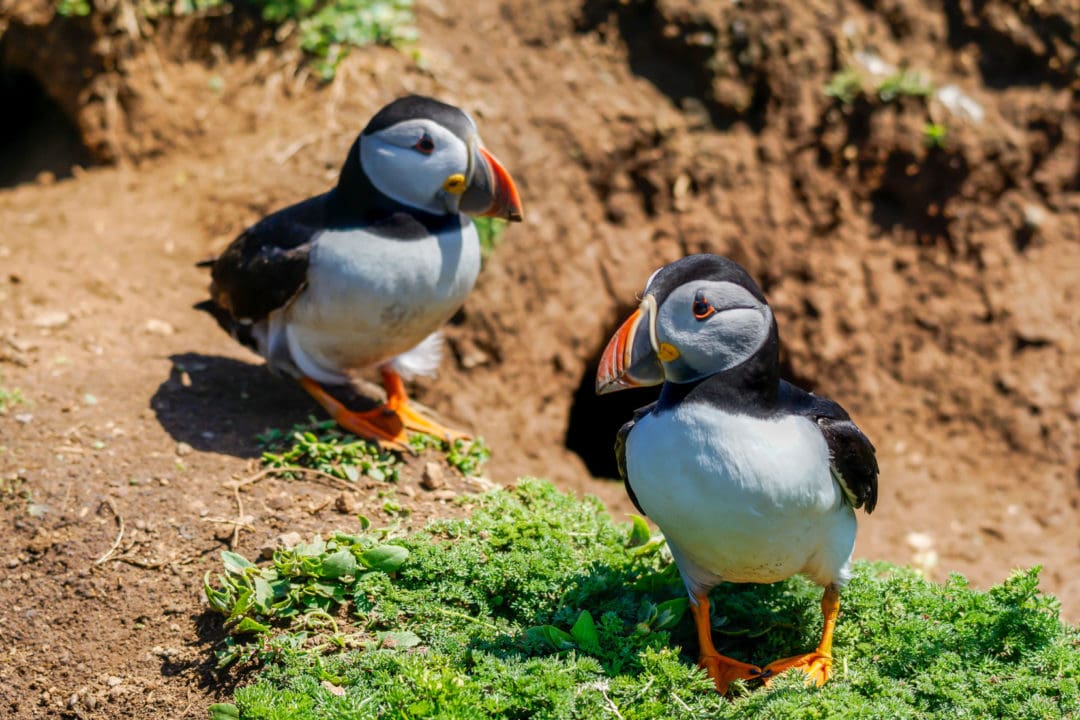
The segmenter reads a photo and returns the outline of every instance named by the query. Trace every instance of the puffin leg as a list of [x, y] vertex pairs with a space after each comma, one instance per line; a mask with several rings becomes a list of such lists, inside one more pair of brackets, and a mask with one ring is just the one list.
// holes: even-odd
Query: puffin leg
[[388, 366], [383, 366], [381, 370], [382, 378], [387, 395], [386, 408], [396, 414], [405, 428], [415, 432], [425, 433], [449, 442], [458, 439], [469, 439], [468, 433], [447, 427], [423, 415], [411, 407], [402, 378], [399, 374]]
[[718, 693], [727, 694], [730, 682], [736, 679], [748, 680], [761, 678], [763, 671], [759, 667], [741, 662], [722, 655], [715, 649], [712, 638], [709, 603], [707, 592], [692, 592], [691, 597], [691, 609], [696, 627], [700, 648], [699, 667], [704, 668], [714, 684]]
[[829, 679], [833, 659], [831, 653], [833, 633], [840, 605], [838, 587], [833, 583], [826, 587], [821, 602], [824, 624], [821, 641], [815, 651], [808, 653], [778, 660], [765, 667], [765, 673], [770, 677], [792, 668], [798, 668], [807, 674], [807, 684], [813, 683], [820, 687]]
[[359, 412], [351, 410], [329, 394], [319, 383], [309, 377], [301, 377], [300, 382], [301, 386], [321, 405], [342, 428], [359, 436], [376, 442], [385, 450], [410, 451], [402, 419], [387, 404], [367, 411]]

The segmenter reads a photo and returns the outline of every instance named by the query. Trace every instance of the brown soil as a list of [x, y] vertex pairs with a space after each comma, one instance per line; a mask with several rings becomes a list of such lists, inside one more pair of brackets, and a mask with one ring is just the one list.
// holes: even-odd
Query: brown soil
[[[709, 250], [739, 259], [761, 281], [778, 313], [788, 376], [843, 403], [877, 444], [882, 468], [880, 510], [862, 521], [858, 556], [920, 563], [937, 577], [956, 570], [984, 587], [1016, 567], [1043, 564], [1044, 587], [1060, 595], [1067, 618], [1080, 619], [1080, 90], [1077, 80], [1079, 9], [1066, 0], [948, 4], [903, 0], [746, 4], [660, 0], [473, 3], [468, 11], [437, 0], [419, 3], [421, 65], [387, 48], [355, 52], [328, 87], [308, 80], [288, 37], [277, 47], [252, 19], [234, 15], [151, 24], [127, 14], [123, 2], [93, 22], [54, 18], [50, 3], [19, 0], [3, 5], [0, 44], [3, 89], [28, 120], [6, 110], [0, 212], [0, 388], [19, 388], [26, 400], [0, 417], [4, 573], [0, 582], [0, 715], [200, 718], [231, 686], [211, 673], [208, 657], [219, 626], [205, 614], [199, 586], [242, 515], [239, 549], [252, 555], [282, 532], [309, 534], [352, 525], [351, 511], [393, 523], [381, 510], [386, 489], [267, 478], [244, 491], [240, 510], [226, 482], [255, 471], [256, 432], [297, 422], [317, 410], [301, 391], [273, 377], [191, 306], [205, 297], [206, 276], [194, 267], [262, 213], [327, 188], [356, 132], [379, 105], [407, 91], [434, 94], [474, 111], [487, 141], [519, 180], [529, 220], [510, 229], [455, 326], [440, 379], [417, 384], [417, 398], [486, 438], [496, 454], [488, 473], [499, 484], [530, 473], [603, 498], [617, 515], [630, 509], [619, 484], [608, 481], [613, 431], [644, 397], [594, 399], [591, 376], [603, 344], [654, 267], [689, 252]], [[822, 92], [838, 68], [876, 62], [928, 72], [937, 88], [955, 84], [981, 112], [949, 109], [941, 97], [837, 103]], [[405, 527], [450, 511], [445, 495], [418, 488], [420, 459], [393, 493], [413, 511]], [[923, 127], [930, 121], [948, 126], [944, 148], [928, 148]], [[451, 491], [477, 489], [452, 477]]]

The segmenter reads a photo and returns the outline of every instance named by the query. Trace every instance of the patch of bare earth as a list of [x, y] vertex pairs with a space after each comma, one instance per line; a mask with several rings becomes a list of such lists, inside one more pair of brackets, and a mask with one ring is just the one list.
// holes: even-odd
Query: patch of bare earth
[[[18, 717], [204, 717], [207, 704], [228, 696], [234, 677], [214, 675], [209, 654], [220, 627], [204, 613], [199, 584], [230, 543], [252, 556], [284, 533], [356, 528], [355, 513], [406, 528], [460, 508], [447, 498], [479, 489], [448, 471], [442, 489], [420, 487], [424, 458], [411, 462], [398, 486], [265, 478], [236, 495], [229, 482], [257, 472], [255, 433], [300, 421], [318, 411], [300, 390], [271, 376], [191, 305], [205, 298], [206, 276], [194, 267], [258, 216], [330, 185], [353, 137], [376, 108], [404, 92], [432, 93], [474, 111], [487, 142], [519, 179], [528, 221], [510, 229], [450, 335], [441, 377], [415, 386], [418, 399], [487, 438], [495, 454], [487, 473], [498, 484], [531, 473], [603, 498], [616, 515], [630, 510], [619, 484], [609, 481], [613, 431], [647, 396], [595, 399], [591, 379], [599, 351], [653, 268], [686, 253], [705, 250], [733, 256], [761, 281], [778, 314], [788, 376], [843, 403], [877, 444], [883, 470], [880, 510], [862, 522], [858, 556], [924, 564], [935, 576], [958, 570], [984, 586], [1022, 565], [1044, 564], [1044, 586], [1060, 595], [1068, 618], [1080, 618], [1080, 310], [1080, 128], [1077, 81], [1078, 11], [1069, 2], [940, 4], [910, 0], [708, 5], [672, 0], [548, 2], [419, 3], [422, 65], [386, 48], [354, 52], [328, 87], [307, 80], [297, 54], [241, 15], [153, 24], [118, 13], [90, 21], [56, 19], [48, 2], [15, 2], [4, 7], [0, 54], [5, 90], [38, 114], [8, 117], [0, 205], [0, 389], [19, 388], [26, 401], [0, 415], [0, 516], [4, 526], [0, 581], [0, 713]], [[927, 99], [835, 101], [822, 89], [846, 65], [868, 72], [881, 64], [925, 72], [939, 92]], [[948, 127], [944, 147], [927, 146], [927, 123]], [[385, 512], [387, 498], [412, 511], [403, 518]]]

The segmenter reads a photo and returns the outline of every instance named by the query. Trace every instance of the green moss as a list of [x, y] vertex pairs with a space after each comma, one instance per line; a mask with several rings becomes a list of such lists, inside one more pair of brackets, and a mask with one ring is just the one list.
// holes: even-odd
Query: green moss
[[[387, 541], [409, 552], [402, 565], [329, 580], [343, 583], [342, 604], [326, 609], [367, 644], [332, 655], [332, 643], [313, 649], [289, 630], [266, 642], [258, 676], [234, 694], [240, 718], [626, 718], [902, 718], [955, 717], [1062, 718], [1080, 713], [1080, 634], [1059, 620], [1056, 600], [1037, 591], [1038, 569], [1017, 573], [989, 591], [975, 591], [957, 575], [941, 585], [928, 582], [909, 569], [860, 562], [845, 592], [835, 640], [835, 676], [821, 689], [806, 687], [795, 672], [780, 677], [769, 687], [736, 684], [734, 700], [719, 698], [693, 660], [696, 649], [680, 583], [661, 542], [643, 535], [640, 524], [616, 526], [595, 501], [571, 499], [544, 482], [525, 480], [515, 489], [487, 494], [467, 519], [437, 521], [409, 538], [358, 540], [367, 550]], [[812, 648], [820, 631], [819, 588], [797, 578], [771, 586], [725, 585], [713, 591], [715, 636], [720, 651], [760, 664]]]

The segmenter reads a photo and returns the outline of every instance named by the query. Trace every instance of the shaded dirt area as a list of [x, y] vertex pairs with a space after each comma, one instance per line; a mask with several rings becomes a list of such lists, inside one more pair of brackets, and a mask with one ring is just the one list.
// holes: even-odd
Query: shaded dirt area
[[[1045, 588], [1060, 594], [1068, 618], [1080, 618], [1080, 105], [1076, 3], [960, 2], [950, 12], [917, 0], [698, 5], [685, 0], [478, 2], [467, 11], [439, 1], [418, 3], [421, 63], [386, 48], [354, 52], [328, 87], [309, 81], [289, 40], [275, 47], [255, 21], [239, 15], [150, 23], [116, 9], [87, 21], [54, 19], [50, 4], [8, 3], [0, 46], [1, 87], [24, 113], [6, 113], [0, 197], [0, 392], [18, 389], [25, 400], [0, 414], [0, 482], [4, 549], [0, 579], [0, 713], [18, 717], [204, 717], [207, 704], [228, 694], [230, 679], [213, 676], [208, 659], [218, 625], [204, 614], [200, 582], [232, 537], [231, 519], [244, 516], [239, 548], [251, 556], [281, 533], [355, 527], [354, 512], [407, 527], [456, 509], [448, 496], [479, 489], [451, 475], [443, 493], [419, 488], [419, 458], [397, 487], [332, 485], [267, 478], [246, 489], [240, 510], [226, 482], [255, 472], [256, 433], [302, 420], [317, 409], [298, 389], [275, 379], [191, 306], [205, 297], [206, 276], [194, 267], [262, 214], [328, 187], [356, 133], [378, 106], [407, 91], [438, 95], [475, 113], [485, 139], [519, 181], [528, 221], [510, 228], [449, 336], [441, 377], [414, 387], [419, 400], [484, 436], [495, 453], [487, 474], [499, 484], [530, 473], [603, 498], [617, 515], [631, 509], [618, 483], [609, 482], [613, 431], [645, 397], [593, 398], [591, 377], [602, 346], [655, 266], [692, 251], [730, 254], [759, 278], [778, 314], [788, 376], [845, 404], [879, 447], [883, 499], [861, 526], [857, 555], [925, 565], [935, 576], [958, 570], [984, 586], [1016, 568], [1041, 562]], [[935, 90], [883, 102], [874, 89], [902, 66], [925, 74]], [[845, 103], [824, 93], [837, 71], [857, 68], [863, 90]], [[414, 511], [402, 520], [382, 511], [388, 496]], [[927, 125], [947, 129], [937, 147]]]

